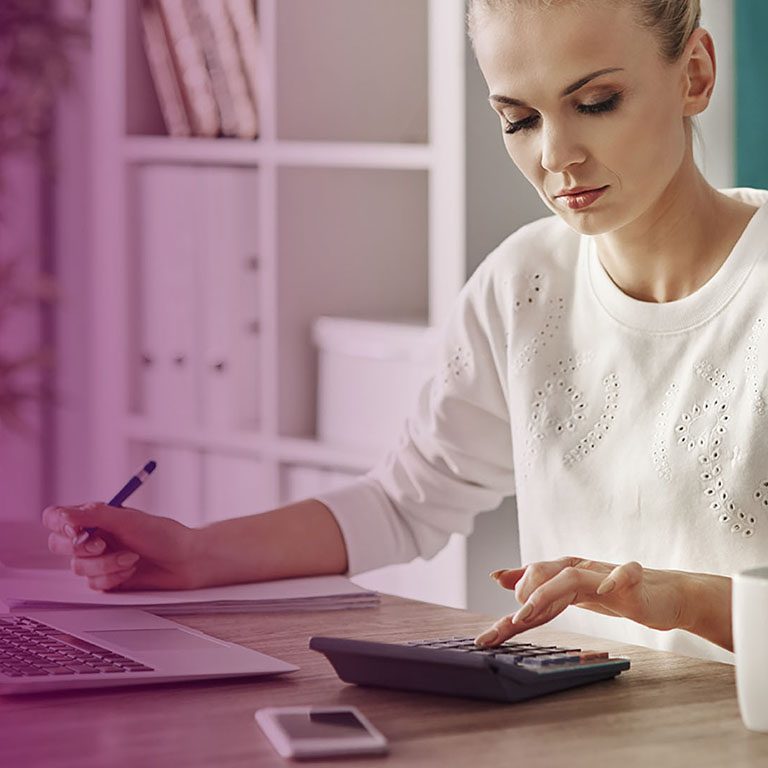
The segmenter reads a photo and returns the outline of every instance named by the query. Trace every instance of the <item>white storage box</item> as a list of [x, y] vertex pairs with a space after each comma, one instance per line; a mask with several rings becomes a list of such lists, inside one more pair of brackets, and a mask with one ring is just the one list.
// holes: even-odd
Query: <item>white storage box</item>
[[407, 415], [414, 408], [421, 385], [435, 372], [438, 335], [436, 329], [420, 324], [404, 321], [380, 321], [327, 317], [319, 317], [313, 325], [313, 339], [319, 351], [317, 419], [317, 435], [319, 439], [341, 447], [389, 447], [397, 440]]

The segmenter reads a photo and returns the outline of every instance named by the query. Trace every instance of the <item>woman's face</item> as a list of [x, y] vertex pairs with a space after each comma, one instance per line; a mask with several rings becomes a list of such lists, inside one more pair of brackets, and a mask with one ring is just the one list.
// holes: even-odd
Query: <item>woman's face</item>
[[[669, 65], [662, 61], [654, 33], [635, 24], [628, 3], [610, 5], [591, 3], [567, 3], [550, 8], [521, 4], [512, 12], [496, 12], [480, 18], [475, 40], [477, 58], [489, 88], [491, 105], [501, 118], [507, 152], [550, 209], [563, 218], [574, 230], [587, 234], [600, 234], [621, 228], [652, 209], [682, 165], [686, 153], [685, 110], [686, 75], [680, 63]], [[577, 188], [596, 189], [606, 187], [601, 195], [561, 197], [562, 191]]]

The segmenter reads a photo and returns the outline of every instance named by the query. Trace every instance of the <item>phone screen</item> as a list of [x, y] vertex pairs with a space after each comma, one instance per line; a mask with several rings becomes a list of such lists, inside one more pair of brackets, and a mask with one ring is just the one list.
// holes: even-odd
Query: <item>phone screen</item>
[[304, 739], [328, 739], [359, 738], [369, 733], [365, 727], [352, 712], [324, 712], [320, 711], [303, 713], [277, 713], [274, 718], [291, 740]]

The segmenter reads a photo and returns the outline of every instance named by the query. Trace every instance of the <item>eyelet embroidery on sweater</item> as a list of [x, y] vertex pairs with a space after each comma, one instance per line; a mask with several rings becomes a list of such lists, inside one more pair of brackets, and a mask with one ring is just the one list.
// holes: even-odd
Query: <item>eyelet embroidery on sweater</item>
[[599, 419], [585, 437], [581, 439], [577, 445], [563, 456], [564, 465], [568, 467], [587, 457], [597, 446], [610, 429], [615, 419], [620, 393], [620, 382], [617, 374], [611, 373], [603, 379], [604, 397], [604, 405]]
[[758, 503], [766, 513], [768, 510], [768, 478], [760, 482], [756, 490], [754, 491], [753, 496], [754, 501]]
[[729, 397], [735, 393], [735, 387], [730, 377], [726, 372], [721, 370], [708, 361], [704, 360], [695, 367], [695, 372], [702, 378], [707, 381], [710, 385], [724, 396]]
[[574, 432], [585, 420], [588, 408], [582, 392], [577, 389], [572, 380], [571, 375], [592, 359], [592, 353], [561, 358], [551, 369], [549, 378], [535, 390], [528, 423], [528, 434], [524, 448], [523, 477], [529, 477], [535, 459], [539, 452], [540, 441], [547, 437], [556, 437]]
[[748, 341], [747, 351], [745, 363], [745, 373], [747, 384], [751, 393], [754, 411], [761, 416], [765, 416], [767, 411], [765, 399], [761, 391], [758, 376], [758, 352], [759, 346], [758, 342], [765, 330], [766, 324], [764, 318], [757, 318], [752, 328]]
[[554, 337], [555, 333], [559, 330], [563, 315], [564, 301], [560, 296], [547, 301], [548, 310], [542, 326], [523, 347], [516, 358], [517, 367], [522, 369], [532, 362], [534, 358]]
[[[541, 296], [543, 285], [543, 278], [542, 273], [538, 272], [526, 278], [519, 274], [512, 279], [505, 279], [502, 283], [506, 286], [510, 286], [514, 281], [515, 285], [515, 300], [513, 306], [515, 312], [523, 307], [532, 304], [538, 300]], [[520, 282], [523, 285], [519, 286]]]
[[582, 393], [564, 379], [560, 378], [553, 380], [547, 380], [542, 388], [535, 392], [530, 428], [536, 439], [541, 440], [547, 435], [560, 434], [574, 431], [578, 423], [584, 419], [584, 410], [586, 406]]
[[[693, 405], [690, 409], [682, 414], [675, 428], [676, 443], [690, 452], [696, 450], [700, 471], [699, 475], [705, 497], [709, 500], [709, 509], [718, 515], [718, 520], [732, 534], [739, 534], [746, 539], [753, 536], [758, 522], [755, 515], [744, 511], [732, 497], [723, 475], [722, 458], [724, 437], [727, 433], [730, 418], [727, 399], [717, 397]], [[699, 365], [695, 371], [708, 381], [712, 387], [719, 391], [728, 391], [726, 380], [716, 368], [708, 369]]]
[[652, 459], [654, 467], [660, 479], [669, 481], [671, 477], [671, 469], [668, 460], [666, 441], [666, 436], [668, 432], [669, 411], [673, 399], [677, 394], [679, 390], [678, 386], [674, 383], [672, 383], [666, 393], [656, 423], [656, 427], [652, 447]]
[[[727, 432], [727, 424], [730, 418], [727, 412], [728, 406], [726, 401], [715, 397], [712, 401], [705, 400], [702, 404], [694, 404], [689, 411], [683, 413], [675, 429], [677, 443], [686, 447], [689, 452], [698, 447], [705, 450], [710, 446], [715, 448], [718, 455], [714, 458], [719, 459], [721, 436]], [[698, 433], [694, 433], [694, 428], [699, 420], [707, 417], [709, 414], [715, 418], [715, 424]]]
[[469, 349], [458, 345], [453, 355], [448, 358], [443, 367], [442, 372], [442, 380], [444, 385], [447, 385], [450, 381], [459, 376], [465, 370], [469, 368], [472, 362], [472, 354]]

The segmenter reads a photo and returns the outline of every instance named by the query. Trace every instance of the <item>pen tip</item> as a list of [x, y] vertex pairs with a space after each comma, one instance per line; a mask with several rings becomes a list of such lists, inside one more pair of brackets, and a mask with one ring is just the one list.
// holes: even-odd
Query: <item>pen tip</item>
[[156, 467], [156, 463], [154, 460], [150, 460], [144, 467], [144, 471], [148, 474], [152, 473], [155, 469]]

